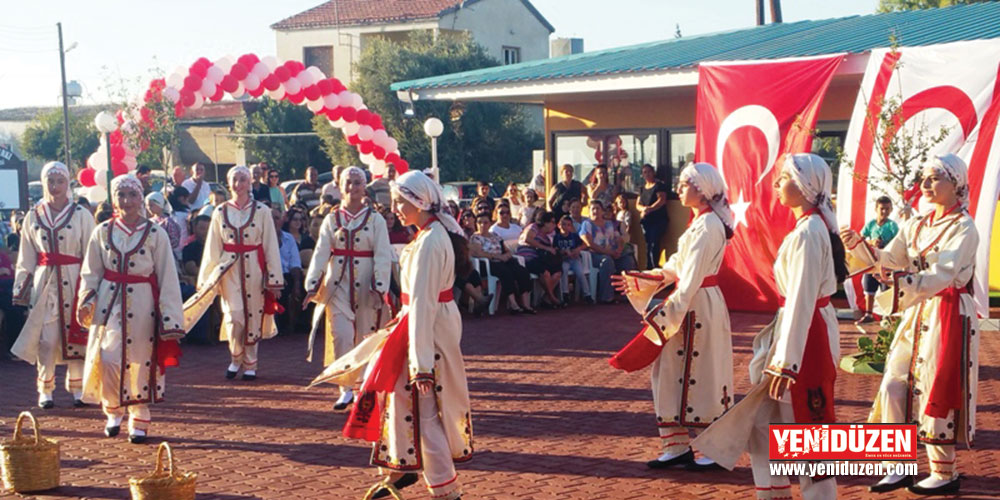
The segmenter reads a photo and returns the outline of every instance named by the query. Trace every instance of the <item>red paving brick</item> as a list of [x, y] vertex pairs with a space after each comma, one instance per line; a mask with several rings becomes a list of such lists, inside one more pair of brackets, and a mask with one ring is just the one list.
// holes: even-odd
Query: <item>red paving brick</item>
[[[640, 324], [628, 306], [580, 306], [532, 317], [499, 317], [465, 321], [464, 347], [471, 391], [477, 447], [475, 459], [459, 467], [467, 499], [637, 499], [752, 498], [752, 481], [746, 456], [734, 472], [649, 471], [643, 463], [658, 454], [647, 371], [628, 375], [607, 366], [607, 357], [630, 339]], [[325, 499], [360, 498], [376, 477], [366, 445], [339, 436], [345, 416], [329, 411], [336, 394], [332, 386], [307, 391], [305, 385], [320, 369], [319, 363], [306, 364], [304, 335], [288, 335], [263, 343], [260, 372], [257, 382], [226, 381], [222, 374], [229, 360], [225, 346], [187, 346], [181, 367], [168, 373], [167, 402], [153, 407], [152, 444], [164, 438], [172, 443], [180, 470], [198, 472], [199, 499]], [[98, 408], [73, 409], [68, 395], [58, 391], [56, 410], [34, 410], [34, 369], [23, 362], [0, 361], [0, 433], [9, 437], [18, 411], [30, 409], [40, 416], [43, 434], [63, 442], [62, 487], [31, 499], [129, 499], [127, 477], [147, 474], [152, 468], [156, 444], [129, 445], [123, 436], [111, 440], [102, 436], [103, 418]], [[959, 452], [965, 498], [994, 496], [1000, 484], [1000, 340], [995, 332], [985, 332], [981, 350], [979, 413], [976, 450]], [[839, 373], [837, 388], [838, 418], [845, 422], [864, 420], [877, 387], [878, 377]], [[733, 314], [735, 373], [740, 396], [748, 390], [746, 371], [753, 334], [771, 318], [761, 315]], [[840, 498], [870, 498], [865, 487], [872, 478], [840, 478]], [[844, 325], [844, 351], [851, 352], [857, 333]], [[428, 498], [422, 487], [407, 489], [408, 498]]]

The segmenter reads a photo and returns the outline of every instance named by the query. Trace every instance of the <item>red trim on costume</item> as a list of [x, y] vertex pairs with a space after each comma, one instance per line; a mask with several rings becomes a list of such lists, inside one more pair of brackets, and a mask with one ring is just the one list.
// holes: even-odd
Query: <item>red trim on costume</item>
[[946, 418], [950, 409], [958, 410], [964, 403], [962, 376], [967, 367], [962, 362], [962, 355], [965, 344], [965, 330], [961, 313], [961, 295], [970, 293], [971, 282], [965, 288], [949, 287], [935, 295], [941, 297], [939, 313], [941, 327], [938, 362], [924, 413], [929, 416], [937, 418]]
[[669, 434], [665, 436], [660, 436], [661, 439], [664, 439], [679, 435], [688, 435], [687, 431], [683, 432], [678, 432]]
[[456, 481], [458, 476], [457, 477], [457, 473], [453, 478], [443, 483], [435, 485], [429, 485], [428, 488], [439, 488], [445, 486], [452, 483]]
[[[795, 382], [789, 389], [792, 396], [792, 403], [796, 423], [831, 423], [836, 422], [834, 406], [834, 384], [837, 372], [830, 350], [829, 337], [824, 319], [820, 310], [830, 304], [830, 296], [818, 298], [815, 304], [801, 363], [803, 370], [795, 374]], [[785, 297], [779, 297], [779, 307], [785, 307]], [[786, 374], [783, 368], [782, 375]]]

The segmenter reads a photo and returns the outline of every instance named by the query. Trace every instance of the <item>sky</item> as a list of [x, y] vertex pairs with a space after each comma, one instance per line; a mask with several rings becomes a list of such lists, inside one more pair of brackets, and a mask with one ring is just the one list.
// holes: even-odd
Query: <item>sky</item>
[[[77, 80], [83, 85], [82, 105], [108, 102], [111, 89], [123, 89], [137, 96], [153, 76], [165, 76], [178, 66], [188, 66], [202, 55], [213, 60], [228, 54], [254, 53], [263, 56], [275, 52], [275, 35], [268, 25], [322, 3], [322, 0], [241, 1], [227, 0], [141, 0], [123, 1], [101, 0], [17, 1], [17, 9], [6, 9], [0, 21], [0, 109], [29, 106], [54, 106], [59, 104], [60, 72], [56, 22], [62, 22], [65, 48], [77, 44], [66, 55], [67, 80]], [[555, 37], [582, 37], [587, 52], [674, 37], [678, 23], [684, 36], [749, 27], [755, 22], [754, 0], [618, 0], [611, 2], [596, 0], [531, 0], [537, 9], [556, 27]], [[873, 13], [878, 0], [786, 0], [782, 6], [785, 22]]]

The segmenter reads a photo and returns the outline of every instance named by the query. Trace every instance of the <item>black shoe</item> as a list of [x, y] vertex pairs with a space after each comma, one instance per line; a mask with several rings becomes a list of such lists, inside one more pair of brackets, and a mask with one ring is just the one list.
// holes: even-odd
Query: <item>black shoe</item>
[[341, 403], [337, 403], [333, 406], [333, 410], [336, 411], [343, 411], [347, 409], [354, 401], [354, 398], [352, 394], [352, 398], [349, 401]]
[[906, 487], [910, 487], [914, 485], [914, 476], [910, 475], [905, 477], [894, 483], [889, 483], [881, 484], [877, 483], [870, 486], [869, 488], [869, 492], [876, 493], [883, 493]]
[[238, 372], [236, 371], [229, 370], [227, 369], [225, 377], [230, 380], [235, 379], [235, 376], [236, 378]]
[[692, 450], [688, 449], [685, 453], [669, 460], [663, 461], [657, 459], [647, 462], [647, 467], [654, 469], [663, 469], [678, 465], [693, 463], [694, 459], [694, 455]]
[[87, 406], [87, 404], [81, 400], [79, 399], [75, 399], [73, 403], [73, 406], [77, 408], [82, 408]]
[[147, 439], [147, 435], [140, 435], [130, 434], [128, 439], [131, 444], [141, 444], [145, 443]]
[[118, 435], [120, 431], [120, 425], [115, 426], [111, 427], [106, 427], [105, 430], [105, 436], [108, 437], [114, 437]]
[[253, 381], [257, 378], [255, 374], [248, 374], [244, 373], [242, 376], [242, 380], [247, 381]]
[[[957, 477], [949, 482], [940, 486], [932, 488], [927, 488], [921, 487], [915, 484], [908, 487], [908, 491], [915, 494], [924, 495], [941, 495], [957, 493], [960, 488], [960, 477]], [[912, 483], [912, 476], [910, 476], [911, 480]]]
[[535, 309], [521, 309], [522, 313], [530, 315], [537, 315], [537, 310]]
[[46, 400], [48, 401], [41, 402], [38, 404], [39, 408], [44, 409], [50, 409], [54, 408], [54, 401], [52, 400]]
[[[408, 486], [415, 484], [418, 480], [418, 475], [415, 473], [406, 473], [399, 479], [394, 482], [393, 485], [398, 491]], [[381, 488], [370, 498], [374, 499], [383, 498], [389, 496], [390, 494], [389, 490], [385, 488]]]

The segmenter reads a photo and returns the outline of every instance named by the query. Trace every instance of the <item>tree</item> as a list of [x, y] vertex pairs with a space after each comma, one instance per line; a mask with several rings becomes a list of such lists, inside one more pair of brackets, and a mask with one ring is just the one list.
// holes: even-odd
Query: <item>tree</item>
[[880, 0], [877, 11], [881, 13], [902, 11], [917, 10], [944, 7], [955, 5], [977, 3], [991, 0]]
[[[321, 145], [320, 140], [314, 136], [300, 137], [240, 137], [241, 144], [257, 159], [280, 171], [284, 178], [301, 178], [307, 166], [315, 166], [321, 170], [330, 168], [330, 161]], [[243, 115], [236, 120], [236, 130], [241, 134], [272, 133], [314, 132], [311, 120], [313, 113], [303, 106], [296, 105], [289, 102], [264, 99], [254, 112], [245, 107]]]
[[[36, 116], [27, 126], [22, 136], [21, 146], [28, 156], [44, 161], [65, 161], [64, 123], [62, 110], [58, 109]], [[85, 164], [86, 160], [97, 148], [99, 144], [99, 134], [93, 123], [96, 112], [71, 112], [69, 118], [71, 158], [73, 163], [70, 167], [82, 168]]]
[[[136, 159], [138, 164], [153, 167], [158, 167], [168, 172], [174, 164], [174, 154], [180, 143], [180, 135], [173, 103], [163, 98], [161, 93], [163, 80], [158, 75], [165, 74], [153, 58], [154, 64], [147, 72], [153, 80], [149, 81], [146, 93], [141, 101], [135, 101], [134, 94], [136, 89], [141, 89], [144, 82], [142, 76], [129, 79], [125, 78], [105, 67], [101, 68], [104, 80], [101, 90], [112, 97], [112, 110], [119, 110], [136, 124], [132, 127], [122, 127], [122, 133], [132, 150], [138, 152]], [[161, 85], [153, 85], [157, 81]]]
[[[358, 78], [351, 86], [351, 90], [360, 94], [368, 107], [379, 114], [388, 133], [398, 141], [401, 156], [411, 163], [411, 168], [425, 168], [430, 166], [430, 142], [422, 127], [424, 120], [432, 116], [439, 117], [448, 125], [438, 140], [438, 158], [442, 180], [490, 179], [495, 181], [527, 180], [531, 170], [532, 150], [544, 147], [542, 134], [530, 130], [523, 107], [515, 104], [482, 102], [459, 103], [437, 102], [418, 102], [415, 117], [405, 118], [395, 93], [388, 89], [395, 82], [495, 66], [499, 64], [466, 34], [442, 35], [435, 37], [428, 31], [412, 33], [408, 39], [402, 42], [376, 38], [367, 44], [356, 67]], [[323, 148], [335, 163], [345, 165], [360, 165], [355, 148], [346, 143], [341, 132], [329, 125], [325, 117], [315, 117], [312, 122], [323, 143]]]

